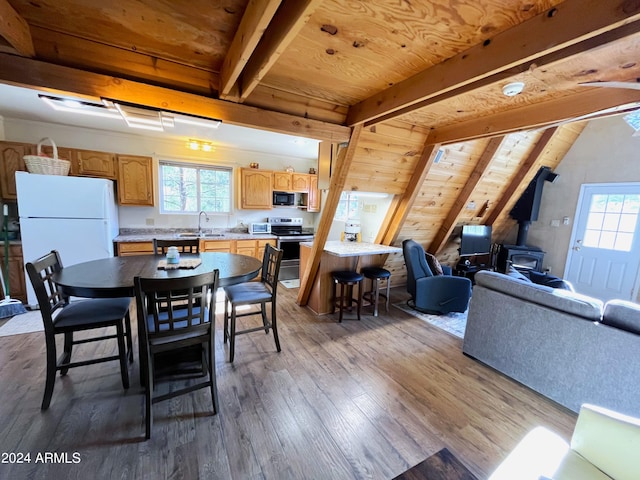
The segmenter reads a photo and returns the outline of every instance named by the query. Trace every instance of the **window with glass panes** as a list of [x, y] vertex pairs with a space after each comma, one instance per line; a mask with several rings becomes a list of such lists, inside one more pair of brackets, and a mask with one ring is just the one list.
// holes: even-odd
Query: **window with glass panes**
[[232, 201], [232, 169], [227, 167], [160, 161], [159, 165], [161, 213], [196, 213], [200, 211], [211, 213], [230, 213]]

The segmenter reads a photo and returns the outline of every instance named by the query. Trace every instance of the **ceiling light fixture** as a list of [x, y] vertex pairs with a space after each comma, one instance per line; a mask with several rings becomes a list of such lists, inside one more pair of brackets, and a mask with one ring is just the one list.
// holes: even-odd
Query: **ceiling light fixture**
[[502, 91], [505, 96], [511, 97], [520, 94], [523, 90], [525, 86], [526, 85], [522, 82], [513, 82], [508, 84], [503, 87]]
[[101, 103], [94, 103], [82, 100], [58, 97], [41, 94], [38, 96], [53, 109], [59, 111], [97, 116], [108, 118], [123, 119], [129, 127], [134, 128], [158, 131], [174, 128], [176, 123], [212, 129], [216, 129], [221, 125], [221, 120], [163, 111], [115, 101], [103, 98]]
[[213, 146], [212, 142], [206, 141], [202, 141], [194, 139], [189, 139], [187, 143], [187, 147], [192, 150], [196, 151], [200, 150], [204, 152], [210, 152], [214, 150], [214, 146]]
[[121, 117], [117, 110], [114, 108], [110, 108], [103, 104], [98, 104], [94, 103], [49, 96], [40, 94], [39, 98], [47, 104], [53, 109], [57, 111], [76, 113], [107, 118], [120, 119]]

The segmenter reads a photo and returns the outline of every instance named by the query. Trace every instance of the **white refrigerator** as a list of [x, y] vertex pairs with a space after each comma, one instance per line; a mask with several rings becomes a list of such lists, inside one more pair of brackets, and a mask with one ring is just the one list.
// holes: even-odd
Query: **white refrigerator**
[[[25, 264], [38, 258], [55, 249], [60, 252], [63, 267], [92, 260], [114, 256], [113, 241], [119, 231], [117, 207], [114, 192], [114, 182], [106, 179], [34, 174], [23, 172], [16, 172], [17, 198], [23, 254]], [[26, 280], [28, 306], [37, 306], [37, 299], [27, 276]]]

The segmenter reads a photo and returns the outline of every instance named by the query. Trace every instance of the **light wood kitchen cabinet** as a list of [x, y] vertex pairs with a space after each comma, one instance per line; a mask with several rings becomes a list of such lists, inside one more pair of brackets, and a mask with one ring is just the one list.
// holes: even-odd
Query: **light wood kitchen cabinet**
[[240, 169], [240, 209], [272, 209], [272, 172], [254, 169], [243, 169]]
[[287, 192], [292, 191], [292, 178], [291, 173], [287, 172], [273, 172], [273, 191], [283, 191]]
[[257, 253], [257, 240], [237, 240], [236, 245], [236, 253], [238, 254], [256, 257]]
[[318, 175], [310, 175], [310, 181], [308, 197], [308, 212], [319, 212], [321, 208], [321, 193], [318, 187]]
[[310, 175], [308, 174], [296, 173], [291, 174], [292, 180], [292, 187], [291, 191], [295, 192], [299, 192], [306, 193], [309, 191], [310, 179]]
[[117, 155], [118, 174], [117, 178], [118, 204], [123, 205], [154, 206], [154, 194], [153, 165], [151, 157], [139, 156]]
[[271, 239], [267, 240], [258, 240], [257, 243], [256, 259], [262, 260], [264, 256], [264, 253], [266, 245], [270, 243], [271, 245], [275, 247], [276, 245], [276, 239]]
[[113, 153], [85, 150], [74, 150], [74, 160], [71, 167], [71, 175], [87, 176], [111, 179], [116, 179], [116, 157]]
[[[11, 298], [20, 300], [24, 303], [27, 303], [26, 287], [23, 256], [21, 245], [9, 245], [9, 253], [8, 257], [9, 261], [9, 292]], [[0, 252], [0, 261], [4, 272], [4, 245], [1, 245]], [[0, 289], [3, 299], [5, 295], [4, 285], [0, 285]]]
[[140, 255], [145, 254], [154, 254], [153, 246], [153, 242], [117, 242], [117, 250], [118, 256]]
[[23, 155], [35, 154], [35, 145], [29, 144], [10, 142], [0, 142], [0, 187], [2, 199], [7, 200], [16, 200], [17, 196], [15, 178], [15, 171], [26, 171]]
[[236, 241], [230, 240], [210, 240], [206, 239], [201, 241], [200, 246], [200, 252], [213, 252], [232, 253], [236, 253]]

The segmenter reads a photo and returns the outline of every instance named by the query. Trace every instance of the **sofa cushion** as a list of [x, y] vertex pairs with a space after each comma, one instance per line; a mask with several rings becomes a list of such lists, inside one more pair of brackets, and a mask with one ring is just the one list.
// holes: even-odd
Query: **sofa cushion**
[[481, 271], [476, 274], [475, 278], [476, 284], [527, 301], [594, 321], [600, 321], [602, 316], [603, 303], [599, 300], [567, 290], [556, 289], [522, 280], [516, 279], [503, 274], [487, 271]]
[[433, 255], [427, 252], [425, 252], [425, 257], [431, 271], [434, 275], [443, 275], [443, 270], [441, 265], [437, 258]]
[[602, 323], [614, 327], [637, 334], [640, 334], [640, 305], [632, 302], [621, 300], [611, 300], [605, 303]]

